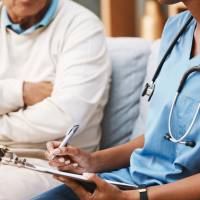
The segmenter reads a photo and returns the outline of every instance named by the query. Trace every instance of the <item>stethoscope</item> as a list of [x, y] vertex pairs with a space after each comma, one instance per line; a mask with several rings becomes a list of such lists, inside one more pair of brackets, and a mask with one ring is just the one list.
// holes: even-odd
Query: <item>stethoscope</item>
[[[183, 89], [186, 82], [188, 78], [191, 74], [196, 72], [200, 72], [200, 67], [194, 67], [185, 72], [185, 73], [182, 78], [179, 86], [172, 104], [170, 111], [168, 122], [168, 127], [169, 133], [167, 133], [163, 138], [167, 140], [177, 144], [183, 144], [190, 147], [195, 147], [196, 143], [195, 141], [185, 141], [185, 139], [190, 133], [198, 116], [198, 114], [200, 110], [200, 102], [189, 127], [185, 133], [178, 139], [175, 138], [173, 132], [172, 134], [171, 124], [173, 112], [178, 98], [180, 94]], [[190, 16], [186, 23], [183, 26], [175, 37], [174, 39], [171, 43], [169, 47], [161, 60], [150, 84], [148, 82], [145, 86], [142, 96], [148, 96], [148, 101], [150, 101], [153, 95], [155, 88], [155, 82], [157, 79], [168, 56], [169, 56], [176, 44], [179, 39], [193, 19], [193, 16]]]

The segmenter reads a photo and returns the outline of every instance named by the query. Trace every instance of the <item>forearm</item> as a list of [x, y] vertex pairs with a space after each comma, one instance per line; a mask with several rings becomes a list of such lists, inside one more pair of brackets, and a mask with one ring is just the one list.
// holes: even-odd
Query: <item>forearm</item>
[[129, 165], [130, 161], [130, 157], [133, 151], [138, 148], [142, 148], [144, 144], [144, 136], [140, 136], [134, 140], [127, 143], [126, 144], [115, 147], [100, 151], [94, 152], [92, 155], [92, 159], [94, 160], [95, 172], [99, 172], [108, 171], [125, 167]]
[[[195, 200], [199, 200], [200, 196], [200, 192], [199, 188], [200, 184], [200, 174], [199, 174], [186, 178], [176, 182], [160, 186], [156, 186], [150, 187], [148, 189], [148, 199], [151, 200]], [[134, 191], [128, 191], [127, 194], [127, 200], [132, 199], [139, 200], [139, 194]], [[138, 195], [137, 198], [132, 198], [136, 196], [137, 195]]]
[[4, 115], [0, 116], [0, 135], [5, 137], [12, 141], [23, 143], [42, 143], [47, 141], [54, 140], [64, 137], [64, 135], [70, 123], [71, 123], [70, 116], [61, 111], [50, 99], [47, 99], [35, 105], [27, 108], [28, 109], [22, 110], [22, 109], [17, 112], [12, 112], [8, 115]]

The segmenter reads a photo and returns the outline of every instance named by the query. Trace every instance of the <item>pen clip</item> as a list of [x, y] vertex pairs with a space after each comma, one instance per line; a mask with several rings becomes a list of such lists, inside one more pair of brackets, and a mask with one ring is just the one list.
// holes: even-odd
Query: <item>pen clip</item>
[[74, 133], [78, 130], [79, 126], [80, 125], [74, 125], [67, 134], [68, 135], [69, 135], [73, 132]]
[[[79, 125], [74, 125], [66, 134], [64, 140], [63, 140], [58, 148], [65, 147], [66, 147], [70, 138], [75, 134], [79, 127]], [[50, 156], [50, 160], [53, 160], [54, 159], [56, 155], [54, 153]]]

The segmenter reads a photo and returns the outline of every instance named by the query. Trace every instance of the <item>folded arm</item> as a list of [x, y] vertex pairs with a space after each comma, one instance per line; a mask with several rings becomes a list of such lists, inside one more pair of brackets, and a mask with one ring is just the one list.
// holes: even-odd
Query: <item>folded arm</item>
[[75, 28], [69, 37], [65, 36], [67, 41], [64, 41], [63, 49], [59, 55], [56, 68], [56, 78], [52, 95], [44, 100], [36, 104], [20, 110], [16, 112], [12, 112], [5, 114], [0, 117], [0, 135], [17, 142], [34, 143], [38, 143], [57, 139], [63, 137], [68, 127], [75, 123], [81, 122], [81, 127], [83, 128], [91, 117], [99, 104], [100, 100], [106, 89], [110, 75], [110, 66], [107, 58], [105, 40], [102, 27], [95, 21], [85, 20], [83, 23]]
[[19, 110], [19, 109], [24, 107], [33, 105], [43, 100], [51, 95], [52, 89], [52, 84], [47, 82], [34, 83], [21, 81], [16, 79], [3, 79], [5, 80], [0, 80], [0, 97], [1, 101], [0, 102], [0, 115], [2, 115]]

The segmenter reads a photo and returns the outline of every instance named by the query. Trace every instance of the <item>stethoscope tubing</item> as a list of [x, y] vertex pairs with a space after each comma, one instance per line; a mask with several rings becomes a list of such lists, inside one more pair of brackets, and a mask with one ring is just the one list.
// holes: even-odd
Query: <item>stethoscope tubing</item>
[[[191, 131], [198, 116], [198, 114], [200, 110], [200, 104], [199, 102], [198, 107], [195, 113], [191, 123], [188, 128], [186, 132], [183, 135], [183, 136], [178, 139], [175, 138], [173, 132], [172, 134], [171, 124], [173, 112], [178, 98], [183, 89], [186, 82], [188, 78], [192, 73], [196, 72], [200, 72], [200, 67], [194, 67], [185, 72], [179, 86], [175, 96], [171, 107], [170, 110], [168, 122], [168, 126], [169, 134], [167, 134], [164, 138], [171, 141], [171, 142], [176, 143], [184, 144], [187, 146], [195, 147], [195, 142], [193, 141], [184, 141], [184, 139], [188, 136]], [[172, 41], [169, 47], [161, 60], [155, 73], [150, 84], [148, 83], [146, 84], [142, 94], [143, 97], [148, 95], [148, 101], [150, 101], [153, 95], [155, 88], [155, 82], [159, 75], [166, 60], [172, 51], [178, 40], [187, 28], [193, 19], [193, 15], [190, 15], [187, 21], [180, 30]]]
[[200, 72], [200, 67], [198, 66], [196, 66], [186, 71], [182, 78], [179, 86], [174, 99], [171, 107], [169, 116], [168, 125], [169, 134], [171, 138], [170, 140], [175, 143], [179, 143], [183, 142], [183, 141], [190, 133], [198, 116], [198, 114], [200, 110], [200, 103], [199, 103], [196, 111], [192, 120], [192, 121], [189, 126], [187, 130], [183, 136], [178, 139], [175, 138], [173, 132], [172, 134], [171, 124], [173, 112], [174, 109], [178, 98], [183, 89], [186, 82], [190, 75], [191, 77], [192, 73], [199, 72]]
[[152, 83], [156, 83], [155, 82], [159, 75], [165, 62], [167, 58], [170, 54], [172, 51], [178, 40], [187, 28], [189, 24], [190, 24], [194, 17], [191, 15], [188, 20], [183, 26], [177, 34], [171, 43], [169, 47], [165, 53], [159, 64], [157, 69], [152, 79]]
[[169, 116], [168, 125], [169, 134], [171, 138], [170, 140], [175, 143], [179, 143], [183, 142], [185, 138], [189, 135], [191, 131], [198, 116], [198, 114], [200, 110], [200, 102], [198, 105], [197, 109], [190, 125], [185, 133], [186, 134], [182, 134], [184, 135], [178, 139], [175, 138], [173, 132], [172, 134], [171, 124], [173, 111], [175, 107], [175, 105], [177, 101], [179, 94], [178, 92], [177, 92], [174, 99], [171, 107]]
[[186, 23], [182, 26], [180, 30], [172, 41], [165, 53], [159, 64], [150, 84], [147, 83], [145, 86], [144, 91], [143, 89], [142, 95], [143, 97], [147, 95], [148, 97], [148, 101], [150, 101], [153, 95], [155, 87], [155, 82], [159, 75], [166, 60], [172, 51], [178, 40], [187, 28], [189, 24], [190, 24], [194, 17], [191, 15], [190, 14], [189, 18]]

